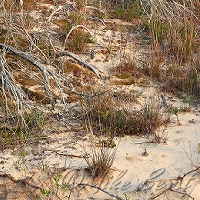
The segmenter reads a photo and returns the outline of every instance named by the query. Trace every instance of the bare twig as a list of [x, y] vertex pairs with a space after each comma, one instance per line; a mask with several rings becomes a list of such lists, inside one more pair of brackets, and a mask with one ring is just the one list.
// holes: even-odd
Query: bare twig
[[[35, 59], [33, 55], [28, 53], [25, 53], [11, 46], [0, 43], [0, 48], [9, 50], [10, 51], [16, 55], [26, 60], [32, 64], [36, 67], [42, 72], [45, 83], [45, 89], [47, 94], [52, 102], [52, 92], [51, 87], [49, 81], [49, 76], [52, 76], [54, 79], [59, 89], [59, 90], [61, 94], [61, 88], [63, 88], [67, 89], [65, 85], [63, 84], [65, 83], [67, 84], [70, 90], [76, 94], [83, 96], [89, 97], [93, 97], [93, 95], [86, 94], [78, 92], [76, 90], [72, 83], [65, 77], [61, 75], [56, 73], [53, 71], [49, 69], [42, 63], [37, 59]], [[94, 66], [93, 70], [96, 71], [97, 74], [100, 74], [99, 73], [98, 69]], [[73, 56], [79, 59], [79, 57], [73, 54]], [[69, 51], [68, 54], [71, 54]], [[84, 64], [84, 61], [83, 62]], [[64, 99], [63, 100], [64, 102]]]
[[1, 177], [7, 177], [11, 180], [16, 183], [23, 183], [33, 188], [37, 189], [41, 189], [42, 188], [34, 184], [29, 182], [29, 180], [33, 180], [32, 179], [31, 177], [22, 179], [17, 179], [17, 180], [12, 176], [9, 174], [5, 173], [1, 173], [0, 176]]
[[95, 41], [96, 41], [96, 38], [95, 37], [88, 28], [83, 25], [77, 25], [73, 27], [72, 27], [68, 33], [67, 34], [64, 42], [63, 51], [65, 50], [66, 45], [68, 38], [74, 29], [78, 28], [82, 28], [86, 29], [88, 33], [92, 36]]
[[101, 71], [97, 68], [95, 68], [97, 67], [84, 60], [78, 56], [66, 50], [61, 52], [60, 52], [56, 54], [56, 57], [67, 56], [71, 57], [77, 61], [82, 65], [93, 71], [100, 79], [101, 77], [101, 73], [100, 75]]
[[183, 195], [187, 196], [193, 200], [195, 200], [193, 197], [185, 192], [178, 191], [176, 190], [171, 189], [169, 190]]
[[55, 14], [62, 9], [63, 9], [63, 6], [59, 6], [56, 10], [53, 11], [47, 20], [47, 26], [49, 24], [54, 14]]
[[98, 21], [101, 22], [106, 28], [107, 26], [103, 20], [97, 17], [93, 17], [89, 16], [88, 19], [95, 21]]
[[122, 198], [117, 195], [112, 194], [108, 192], [97, 186], [88, 184], [78, 184], [78, 186], [89, 186], [89, 187], [97, 189], [103, 192], [104, 193], [105, 193], [110, 196], [118, 200], [123, 200], [123, 198]]
[[49, 149], [44, 150], [46, 151], [50, 151], [57, 154], [58, 155], [70, 157], [80, 158], [84, 158], [84, 156], [71, 154], [63, 153], [58, 152], [61, 150], [55, 150], [51, 149], [53, 150]]
[[171, 191], [179, 193], [185, 195], [194, 200], [194, 198], [190, 196], [190, 195], [185, 192], [180, 191], [172, 189], [179, 183], [177, 182], [179, 182], [183, 180], [186, 176], [193, 172], [198, 172], [198, 171], [200, 168], [200, 167], [196, 167], [195, 169], [188, 171], [188, 172], [181, 176], [178, 176], [175, 180], [177, 181], [174, 183], [170, 184], [170, 186], [154, 195], [153, 197], [149, 198], [149, 200], [151, 200], [155, 199], [166, 192], [170, 190]]

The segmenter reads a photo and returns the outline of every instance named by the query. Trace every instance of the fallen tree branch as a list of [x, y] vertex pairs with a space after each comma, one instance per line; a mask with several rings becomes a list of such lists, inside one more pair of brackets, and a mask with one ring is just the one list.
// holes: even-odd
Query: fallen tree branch
[[58, 53], [56, 53], [56, 57], [68, 56], [72, 58], [78, 62], [85, 67], [91, 70], [92, 71], [100, 78], [102, 77], [100, 73], [102, 72], [95, 66], [88, 62], [84, 60], [78, 56], [66, 50]]
[[37, 189], [41, 189], [42, 188], [34, 184], [29, 182], [30, 179], [33, 179], [31, 177], [22, 179], [16, 179], [18, 180], [14, 179], [14, 177], [9, 174], [5, 173], [1, 174], [0, 173], [0, 177], [6, 177], [10, 179], [12, 181], [16, 183], [23, 183], [33, 188]]
[[48, 73], [50, 73], [49, 69], [47, 69], [45, 65], [44, 65], [39, 61], [35, 59], [34, 60], [34, 56], [30, 54], [26, 53], [23, 52], [11, 46], [4, 44], [0, 43], [0, 48], [4, 48], [10, 51], [16, 55], [19, 56], [24, 59], [28, 61], [39, 69], [43, 74], [44, 79], [45, 83], [45, 88], [46, 92], [49, 97], [52, 103], [52, 96], [51, 89], [48, 77]]
[[[52, 76], [56, 83], [58, 87], [60, 94], [62, 94], [62, 92], [61, 88], [69, 89], [70, 87], [71, 92], [73, 92], [78, 95], [88, 97], [92, 97], [95, 95], [86, 94], [78, 92], [76, 90], [72, 83], [67, 79], [66, 78], [66, 77], [56, 73], [53, 71], [49, 69], [40, 61], [34, 58], [34, 55], [27, 53], [25, 53], [11, 46], [4, 44], [0, 43], [0, 48], [5, 49], [12, 52], [14, 54], [26, 60], [36, 67], [43, 73], [43, 77], [45, 82], [44, 86], [47, 94], [52, 102], [53, 97], [52, 96], [51, 87], [49, 81], [49, 76]], [[99, 73], [98, 69], [97, 69], [93, 71], [97, 71], [97, 75]], [[69, 88], [68, 88], [63, 84], [66, 83]], [[62, 99], [64, 103], [64, 98], [62, 98]]]

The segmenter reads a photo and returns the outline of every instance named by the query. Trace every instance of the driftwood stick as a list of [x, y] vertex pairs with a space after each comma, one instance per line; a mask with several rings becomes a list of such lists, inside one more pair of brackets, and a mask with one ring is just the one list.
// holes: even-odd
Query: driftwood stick
[[60, 52], [56, 54], [56, 57], [68, 56], [72, 58], [78, 62], [85, 67], [89, 69], [95, 73], [99, 78], [101, 78], [101, 74], [100, 74], [101, 72], [97, 67], [86, 61], [81, 58], [75, 54], [72, 53], [66, 50], [61, 52]]

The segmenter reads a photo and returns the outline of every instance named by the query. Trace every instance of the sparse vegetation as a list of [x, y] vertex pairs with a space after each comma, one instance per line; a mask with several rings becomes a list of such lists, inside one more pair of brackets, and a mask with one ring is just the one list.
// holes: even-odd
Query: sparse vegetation
[[107, 175], [107, 174], [111, 168], [115, 159], [115, 155], [116, 153], [117, 147], [111, 148], [105, 147], [103, 143], [102, 143], [100, 147], [95, 146], [94, 144], [92, 148], [91, 147], [91, 152], [89, 152], [89, 155], [84, 157], [85, 160], [88, 166], [86, 169], [92, 176], [93, 177], [99, 177], [99, 178], [104, 176]]
[[2, 125], [0, 128], [0, 133], [1, 137], [0, 144], [1, 149], [3, 149], [12, 146], [13, 148], [17, 145], [19, 144], [23, 144], [27, 141], [30, 136], [33, 137], [35, 134], [37, 138], [38, 137], [40, 136], [36, 135], [41, 132], [45, 124], [46, 118], [47, 120], [47, 115], [41, 111], [36, 109], [35, 109], [30, 112], [20, 115], [16, 115], [11, 118], [5, 118], [1, 121]]
[[[20, 192], [16, 190], [14, 197], [7, 197], [10, 189], [6, 189], [4, 197], [0, 186], [0, 198], [21, 199], [21, 193], [27, 193], [26, 198], [31, 199], [75, 199], [89, 184], [82, 183], [85, 176], [95, 182], [98, 178], [102, 184], [109, 173], [115, 160], [118, 146], [116, 140], [130, 138], [148, 139], [148, 143], [166, 143], [167, 138], [166, 133], [171, 114], [175, 115], [175, 124], [181, 125], [179, 118], [181, 111], [188, 112], [193, 111], [193, 104], [200, 102], [200, 47], [199, 32], [200, 13], [199, 0], [161, 0], [105, 0], [99, 1], [81, 0], [69, 1], [35, 0], [5, 0], [0, 3], [0, 148], [4, 154], [0, 155], [2, 168], [1, 176], [22, 188]], [[174, 99], [166, 98], [165, 103], [161, 103], [160, 94], [168, 96], [176, 96], [183, 101], [184, 106], [176, 107], [171, 103]], [[24, 178], [16, 180], [8, 171], [7, 166], [14, 167], [11, 171], [23, 172]], [[80, 166], [74, 170], [72, 162], [73, 157], [86, 161], [87, 166]], [[141, 155], [147, 158], [152, 149], [145, 149]], [[112, 197], [121, 198], [108, 193], [95, 185], [91, 187], [102, 191]], [[131, 161], [140, 158], [131, 157], [127, 152], [126, 159]], [[82, 146], [86, 149], [87, 154], [82, 156]], [[188, 123], [195, 124], [196, 119], [190, 119]], [[65, 177], [60, 174], [69, 169]], [[3, 158], [8, 152], [11, 158]], [[51, 155], [54, 159], [51, 163], [48, 159]], [[125, 198], [129, 200], [129, 194], [125, 192]], [[78, 146], [79, 141], [86, 142]], [[10, 166], [9, 159], [13, 159]]]
[[176, 108], [172, 109], [172, 114], [174, 114], [176, 116], [178, 124], [181, 125], [181, 124], [178, 117], [179, 110], [176, 106]]
[[148, 9], [146, 11], [150, 16], [150, 23], [149, 25], [153, 39], [152, 44], [152, 62], [149, 70], [149, 74], [154, 78], [158, 80], [163, 83], [164, 90], [176, 93], [178, 91], [180, 91], [192, 95], [198, 95], [199, 87], [199, 57], [199, 25], [198, 27], [200, 14], [199, 11], [199, 2], [195, 0], [186, 2], [182, 1], [174, 2], [176, 1], [154, 1], [151, 5], [149, 1], [148, 3], [151, 8], [151, 14]]
[[[112, 138], [116, 136], [131, 135], [137, 135], [144, 134], [148, 135], [153, 133], [159, 127], [167, 122], [167, 118], [165, 118], [158, 103], [154, 99], [144, 105], [138, 110], [129, 110], [132, 102], [129, 102], [130, 106], [126, 107], [125, 104], [126, 102], [121, 101], [120, 106], [115, 102], [116, 100], [113, 93], [106, 93], [104, 94], [98, 94], [95, 98], [85, 100], [82, 105], [83, 109], [84, 116], [84, 122], [86, 122], [86, 127], [90, 127], [96, 135], [100, 136], [104, 135], [108, 136]], [[132, 94], [132, 101], [137, 98]]]
[[70, 34], [70, 36], [68, 40], [67, 39], [66, 48], [67, 49], [71, 51], [76, 53], [81, 52], [85, 49], [87, 44], [89, 43], [93, 43], [93, 40], [89, 34], [80, 28], [78, 29], [73, 30], [72, 34]]
[[132, 20], [135, 19], [139, 18], [141, 13], [142, 13], [142, 11], [139, 5], [139, 2], [138, 1], [134, 1], [126, 2], [125, 0], [125, 4], [119, 7], [119, 6], [114, 10], [114, 14], [115, 14], [117, 18], [124, 20], [130, 21], [134, 21]]

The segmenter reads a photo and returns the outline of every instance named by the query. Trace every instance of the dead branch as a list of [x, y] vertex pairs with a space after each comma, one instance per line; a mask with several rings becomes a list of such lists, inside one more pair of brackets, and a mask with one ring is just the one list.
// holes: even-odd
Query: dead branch
[[[26, 60], [32, 64], [36, 67], [42, 72], [45, 83], [44, 86], [47, 94], [51, 101], [51, 103], [53, 99], [51, 87], [49, 81], [49, 77], [52, 76], [56, 83], [58, 87], [60, 94], [62, 94], [62, 92], [61, 88], [69, 89], [76, 94], [83, 96], [90, 97], [92, 97], [92, 95], [80, 93], [76, 91], [76, 90], [72, 83], [65, 77], [59, 74], [58, 74], [51, 70], [46, 67], [47, 66], [40, 62], [38, 58], [37, 60], [34, 55], [27, 53], [25, 53], [11, 46], [4, 44], [0, 43], [0, 48], [5, 49], [12, 52], [14, 54]], [[66, 83], [68, 87], [68, 88], [63, 84]], [[96, 68], [97, 74], [98, 72]], [[63, 99], [62, 99], [63, 101], [65, 100]], [[95, 67], [94, 70], [95, 72]], [[70, 53], [69, 51], [68, 53]]]
[[16, 183], [24, 183], [24, 184], [36, 189], [42, 189], [40, 187], [34, 184], [29, 182], [29, 180], [33, 179], [31, 177], [22, 179], [17, 179], [17, 180], [12, 176], [11, 175], [6, 173], [2, 173], [1, 175], [0, 173], [0, 177], [6, 177], [10, 179], [12, 181]]
[[200, 167], [196, 167], [195, 169], [189, 171], [183, 175], [182, 176], [178, 176], [175, 180], [177, 181], [174, 183], [170, 184], [170, 186], [160, 192], [159, 192], [152, 197], [148, 199], [151, 200], [155, 199], [163, 194], [168, 191], [171, 191], [182, 194], [187, 196], [193, 200], [194, 200], [194, 198], [184, 191], [184, 192], [172, 189], [178, 184], [178, 182], [183, 180], [186, 176], [193, 172], [198, 172], [200, 168]]
[[193, 200], [195, 200], [192, 196], [185, 192], [183, 192], [176, 190], [171, 189], [169, 190], [180, 194], [181, 194], [185, 196], [187, 196]]
[[177, 193], [181, 194], [185, 196], [187, 196], [193, 200], [195, 200], [192, 196], [185, 192], [177, 191], [179, 190], [175, 190], [172, 188], [176, 186], [176, 182], [175, 184], [171, 184], [169, 187], [162, 191], [154, 195], [153, 197], [149, 198], [149, 200], [151, 200], [155, 199], [163, 194], [168, 191], [176, 192]]
[[101, 78], [102, 77], [100, 73], [102, 72], [95, 66], [88, 62], [84, 60], [78, 56], [66, 50], [58, 53], [56, 53], [56, 57], [68, 56], [72, 58], [78, 62], [85, 67], [89, 69], [95, 73], [98, 77], [99, 78]]
[[47, 66], [43, 65], [40, 61], [35, 60], [33, 55], [26, 53], [23, 52], [11, 46], [4, 44], [0, 43], [0, 48], [4, 48], [10, 51], [16, 55], [19, 56], [24, 59], [28, 61], [39, 69], [43, 74], [44, 79], [45, 83], [45, 88], [46, 92], [49, 97], [52, 103], [53, 96], [52, 98], [52, 96], [51, 89], [48, 77], [48, 73], [50, 73], [50, 71], [45, 67]]
[[99, 22], [101, 22], [106, 28], [107, 26], [103, 20], [97, 17], [93, 17], [89, 16], [88, 19]]
[[62, 7], [64, 6], [60, 6], [55, 10], [53, 11], [47, 20], [47, 26], [49, 24], [53, 16], [54, 15], [59, 11], [64, 8]]
[[53, 150], [49, 149], [44, 150], [46, 151], [50, 151], [57, 154], [58, 155], [70, 157], [80, 158], [84, 158], [86, 156], [77, 155], [64, 153], [58, 152], [61, 150], [55, 150], [51, 149]]
[[88, 186], [89, 186], [89, 187], [97, 189], [103, 192], [104, 193], [105, 193], [110, 196], [118, 200], [123, 200], [123, 198], [122, 198], [117, 195], [112, 194], [108, 192], [97, 186], [88, 184], [78, 184], [78, 186], [85, 186], [83, 187]]
[[65, 9], [65, 12], [72, 11], [70, 10], [75, 10], [76, 8], [73, 2], [71, 5], [71, 3], [67, 3], [65, 2], [64, 6], [59, 6], [57, 9], [53, 11], [47, 20], [46, 24], [48, 25], [51, 21], [53, 16], [54, 15], [58, 12], [63, 9]]
[[24, 102], [24, 100], [26, 97], [26, 95], [22, 89], [18, 87], [15, 83], [15, 80], [7, 66], [6, 67], [5, 59], [0, 54], [0, 71], [1, 87], [3, 96], [5, 100], [5, 106], [7, 115], [8, 117], [9, 111], [8, 103], [8, 98], [6, 93], [6, 89], [11, 94], [17, 104], [18, 111], [20, 111], [22, 104], [20, 103]]

